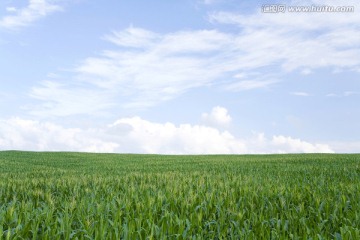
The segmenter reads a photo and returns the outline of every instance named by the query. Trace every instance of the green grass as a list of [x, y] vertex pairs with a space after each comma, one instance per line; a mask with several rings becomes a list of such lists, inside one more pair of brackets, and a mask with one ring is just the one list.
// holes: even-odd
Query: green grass
[[5, 152], [0, 152], [0, 239], [257, 239], [360, 239], [360, 155], [313, 154], [275, 155], [258, 155], [180, 156], [65, 153]]

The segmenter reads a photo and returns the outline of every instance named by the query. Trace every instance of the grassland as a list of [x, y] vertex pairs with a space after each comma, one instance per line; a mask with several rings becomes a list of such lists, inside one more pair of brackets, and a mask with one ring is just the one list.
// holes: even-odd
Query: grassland
[[193, 156], [129, 155], [70, 153], [0, 152], [0, 239], [7, 239], [360, 239], [360, 155], [310, 154], [302, 155]]

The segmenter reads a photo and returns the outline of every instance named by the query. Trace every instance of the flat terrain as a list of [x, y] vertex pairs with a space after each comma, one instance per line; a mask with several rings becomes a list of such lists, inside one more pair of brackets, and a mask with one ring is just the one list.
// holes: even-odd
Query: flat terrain
[[360, 155], [314, 154], [274, 155], [248, 155], [184, 156], [106, 154], [73, 153], [0, 152], [0, 239], [312, 239], [360, 239]]

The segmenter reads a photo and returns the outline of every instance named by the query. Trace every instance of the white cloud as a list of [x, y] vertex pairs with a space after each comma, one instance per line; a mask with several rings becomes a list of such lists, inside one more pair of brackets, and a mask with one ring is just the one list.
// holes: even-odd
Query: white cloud
[[360, 95], [360, 92], [352, 91], [348, 91], [344, 92], [344, 94], [345, 98], [346, 97], [354, 95]]
[[39, 151], [58, 151], [60, 150], [75, 151], [106, 152], [112, 152], [117, 145], [118, 144], [114, 143], [102, 140], [100, 136], [96, 136], [96, 130], [90, 129], [85, 130], [77, 128], [65, 128], [59, 125], [48, 122], [42, 122], [17, 118], [13, 118], [0, 121], [0, 148], [3, 149], [28, 150]]
[[206, 153], [237, 153], [245, 152], [245, 147], [243, 142], [239, 141], [226, 131], [222, 132], [214, 128], [198, 125], [184, 124], [177, 126], [171, 123], [166, 123], [162, 124], [149, 122], [138, 117], [120, 119], [111, 125], [95, 129], [66, 128], [52, 123], [27, 120], [16, 118], [0, 121], [0, 149], [10, 149], [33, 150], [43, 151], [48, 150], [57, 151], [61, 150], [72, 151], [111, 152], [165, 153], [174, 154], [191, 153], [195, 154]]
[[[110, 97], [117, 100], [119, 107], [137, 107], [141, 108], [152, 106], [160, 102], [170, 100], [191, 89], [211, 84], [225, 73], [226, 65], [218, 63], [211, 54], [219, 55], [223, 46], [229, 38], [228, 35], [212, 30], [181, 32], [160, 35], [141, 29], [130, 28], [105, 37], [119, 46], [119, 50], [105, 51], [102, 56], [87, 58], [75, 69], [78, 75], [67, 81], [62, 81], [62, 91], [66, 91], [68, 98], [73, 99], [80, 96], [92, 98], [92, 94], [84, 92], [88, 89], [102, 93], [109, 97], [106, 101], [109, 101], [108, 107], [114, 102]], [[56, 79], [35, 87], [31, 91], [31, 97], [43, 100], [47, 106], [52, 102], [53, 111], [43, 107], [43, 114], [57, 113], [57, 115], [71, 115], [73, 111], [66, 113], [61, 110], [65, 108], [63, 95], [53, 94], [54, 86], [58, 85]], [[72, 110], [72, 103], [68, 102], [68, 108]], [[98, 108], [102, 108], [106, 105], [102, 104]], [[57, 106], [64, 106], [60, 110]], [[78, 88], [72, 88], [75, 84]], [[97, 106], [96, 102], [92, 107]]]
[[158, 38], [158, 35], [150, 31], [143, 29], [131, 27], [130, 27], [126, 29], [127, 30], [116, 32], [118, 31], [114, 31], [111, 35], [105, 35], [104, 39], [123, 47], [135, 47], [137, 48], [148, 47], [154, 43], [152, 42]]
[[[44, 81], [41, 86], [33, 87], [30, 93], [31, 97], [42, 102], [41, 105], [30, 105], [26, 106], [30, 113], [34, 115], [42, 115], [61, 116], [81, 114], [89, 114], [94, 115], [102, 113], [104, 109], [107, 109], [112, 106], [111, 97], [111, 93], [108, 91], [101, 91], [90, 88], [85, 88], [80, 85], [66, 85], [51, 81]], [[54, 98], [54, 101], [50, 100]]]
[[[195, 30], [179, 31], [162, 34], [131, 26], [121, 31], [114, 31], [103, 38], [113, 43], [115, 48], [105, 51], [100, 55], [87, 58], [74, 68], [75, 74], [68, 82], [62, 80], [62, 89], [71, 100], [81, 95], [85, 98], [90, 98], [94, 95], [106, 97], [97, 104], [91, 101], [93, 107], [106, 111], [117, 103], [116, 107], [131, 108], [146, 108], [178, 97], [191, 89], [210, 86], [230, 91], [245, 91], [271, 87], [272, 85], [287, 80], [281, 78], [287, 73], [296, 70], [303, 74], [309, 74], [320, 68], [330, 68], [349, 71], [360, 69], [360, 52], [359, 35], [360, 15], [352, 13], [332, 14], [328, 13], [325, 19], [324, 14], [317, 13], [311, 14], [305, 13], [264, 14], [259, 11], [248, 15], [225, 12], [217, 12], [210, 14], [209, 19], [215, 23], [236, 25], [238, 30], [231, 33], [218, 30]], [[40, 106], [35, 110], [44, 114], [71, 115], [74, 111], [67, 112], [63, 109], [73, 109], [70, 102], [66, 103], [56, 94], [52, 94], [53, 88], [42, 85], [41, 97], [34, 93], [39, 87], [32, 88], [31, 96], [44, 101], [46, 106], [51, 106], [53, 110]], [[360, 10], [360, 3], [352, 2]], [[309, 4], [318, 2], [308, 0]], [[75, 81], [77, 87], [72, 89]]]
[[7, 7], [6, 10], [8, 12], [15, 12], [18, 10], [14, 7]]
[[305, 70], [304, 68], [301, 72], [301, 74], [306, 75], [308, 75], [312, 73], [312, 70], [311, 70], [307, 68]]
[[360, 153], [360, 141], [352, 141], [354, 142], [349, 141], [347, 142], [329, 142], [329, 145], [331, 145], [332, 149], [337, 152], [340, 153]]
[[28, 5], [24, 8], [18, 9], [14, 7], [9, 7], [6, 9], [11, 15], [4, 16], [0, 21], [0, 27], [11, 29], [15, 29], [29, 25], [34, 22], [54, 12], [61, 11], [62, 7], [58, 5], [52, 3], [52, 1], [46, 0], [29, 0]]
[[208, 153], [240, 153], [246, 151], [245, 144], [237, 139], [227, 131], [220, 131], [215, 128], [199, 125], [182, 124], [178, 126], [171, 123], [167, 123], [163, 124], [150, 122], [137, 117], [132, 118], [122, 119], [115, 122], [112, 126], [126, 125], [132, 127], [127, 137], [133, 146], [138, 146], [140, 152], [153, 153], [165, 153], [176, 154], [191, 153], [195, 154]]
[[[176, 125], [172, 123], [154, 123], [138, 117], [120, 119], [109, 125], [95, 128], [67, 128], [55, 123], [13, 118], [0, 120], [0, 149], [4, 150], [9, 149], [48, 151], [85, 151], [90, 152], [149, 153], [172, 154], [233, 154], [256, 153], [282, 153], [293, 152], [297, 153], [320, 152], [333, 152], [329, 146], [324, 144], [315, 144], [285, 136], [274, 136], [269, 141], [264, 134], [258, 134], [249, 139], [242, 139], [236, 137], [228, 131], [218, 129], [210, 126], [185, 124]], [[221, 123], [227, 123], [232, 119], [224, 108], [216, 107], [210, 115], [206, 115], [207, 119], [214, 117]]]
[[[215, 23], [230, 24], [236, 25], [247, 35], [238, 39], [251, 52], [250, 56], [259, 54], [259, 58], [269, 58], [269, 62], [278, 63], [285, 71], [292, 71], [296, 69], [304, 69], [302, 74], [309, 74], [315, 69], [323, 67], [346, 68], [352, 70], [360, 65], [360, 46], [359, 42], [360, 31], [357, 26], [360, 22], [360, 15], [355, 13], [293, 13], [287, 12], [280, 14], [263, 14], [259, 8], [256, 13], [248, 15], [244, 15], [228, 12], [215, 12], [209, 15], [209, 20]], [[344, 5], [344, 2], [338, 1], [307, 1], [305, 2], [294, 2], [287, 4], [304, 5], [320, 4], [323, 5]], [[360, 3], [357, 1], [349, 1], [345, 5], [353, 5], [356, 9], [360, 9]]]
[[277, 150], [281, 153], [292, 152], [297, 152], [312, 153], [317, 152], [330, 153], [334, 151], [327, 145], [325, 144], [312, 144], [308, 142], [303, 141], [299, 139], [295, 139], [290, 137], [280, 136], [273, 136], [272, 141], [271, 139], [270, 145], [275, 149], [279, 149]]
[[309, 93], [305, 92], [292, 92], [289, 94], [296, 96], [306, 97], [311, 96]]
[[220, 0], [202, 0], [201, 2], [206, 5], [210, 5], [215, 3], [219, 1]]
[[[150, 107], [160, 102], [172, 99], [194, 88], [213, 85], [225, 79], [227, 74], [237, 71], [246, 70], [246, 75], [253, 76], [253, 72], [247, 72], [247, 69], [253, 69], [268, 64], [256, 56], [249, 57], [245, 54], [244, 59], [237, 59], [243, 49], [235, 50], [239, 47], [233, 35], [213, 30], [183, 31], [161, 35], [142, 29], [131, 27], [121, 32], [116, 32], [104, 38], [120, 46], [117, 50], [104, 51], [102, 56], [86, 58], [75, 70], [78, 75], [71, 79], [68, 84], [62, 80], [63, 89], [69, 98], [75, 98], [79, 96], [84, 96], [84, 89], [97, 89], [100, 93], [107, 92], [106, 96], [111, 96], [115, 99], [125, 99], [119, 105], [123, 107]], [[53, 93], [53, 85], [57, 85], [56, 80], [52, 80], [53, 84], [45, 83], [40, 87], [34, 87], [31, 92], [32, 97], [45, 101], [47, 106], [52, 102], [53, 112], [45, 107], [42, 112], [47, 114], [59, 112], [56, 115], [70, 115], [74, 112], [64, 113], [65, 106], [59, 110], [56, 106], [63, 106], [63, 97]], [[257, 89], [269, 86], [277, 81], [258, 76], [250, 80], [234, 78], [229, 80], [227, 89], [233, 91]], [[70, 88], [75, 81], [78, 88]], [[41, 95], [38, 96], [38, 88], [41, 88]], [[74, 109], [69, 104], [68, 109]], [[112, 104], [110, 99], [108, 106]], [[101, 104], [101, 108], [107, 104]]]
[[217, 127], [217, 126], [221, 127], [225, 127], [229, 125], [231, 123], [232, 119], [230, 115], [229, 116], [228, 111], [226, 108], [218, 106], [215, 106], [210, 113], [203, 113], [201, 117], [203, 122], [208, 125]]
[[248, 90], [261, 88], [265, 88], [277, 82], [276, 80], [243, 80], [229, 85], [224, 89], [231, 91], [243, 91]]
[[326, 97], [340, 97], [340, 95], [333, 93], [328, 93], [330, 94], [326, 94]]
[[360, 92], [354, 91], [346, 91], [342, 93], [331, 93], [325, 95], [328, 97], [348, 97], [358, 95], [360, 95]]
[[333, 149], [327, 144], [312, 143], [298, 139], [287, 136], [279, 135], [275, 135], [268, 139], [264, 133], [254, 133], [254, 137], [250, 139], [246, 139], [248, 153], [252, 154], [261, 153], [334, 153]]
[[[325, 13], [297, 12], [295, 13], [286, 11], [280, 14], [268, 14], [261, 12], [261, 8], [260, 6], [254, 14], [244, 15], [227, 12], [216, 12], [209, 15], [210, 21], [219, 22], [229, 24], [235, 24], [245, 28], [253, 28], [262, 29], [262, 28], [283, 30], [296, 29], [296, 32], [303, 33], [302, 31], [315, 30], [325, 30], [324, 35], [329, 34], [328, 30], [337, 29], [344, 26], [352, 28], [356, 28], [356, 24], [359, 22], [360, 18], [359, 14], [353, 13]], [[346, 5], [343, 0], [318, 0], [298, 1], [294, 0], [292, 1], [283, 1], [288, 6], [310, 6], [314, 5], [329, 6], [354, 6], [357, 12], [360, 5], [359, 1], [355, 0], [350, 0], [346, 1]]]

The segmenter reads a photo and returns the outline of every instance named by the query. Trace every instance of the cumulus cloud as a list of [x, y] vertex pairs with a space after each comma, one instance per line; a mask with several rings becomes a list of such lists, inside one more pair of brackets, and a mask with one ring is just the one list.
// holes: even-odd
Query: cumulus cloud
[[[133, 117], [131, 118], [123, 118], [105, 126], [94, 128], [68, 128], [55, 123], [30, 120], [15, 118], [0, 120], [0, 150], [7, 150], [11, 149], [24, 150], [49, 151], [74, 151], [97, 152], [140, 153], [179, 154], [233, 154], [256, 153], [284, 153], [293, 152], [297, 153], [320, 152], [333, 152], [329, 146], [324, 144], [315, 144], [285, 136], [274, 136], [270, 139], [267, 139], [264, 134], [258, 134], [252, 138], [248, 139], [244, 139], [238, 138], [228, 131], [218, 129], [213, 127], [202, 125], [163, 123], [150, 122], [139, 117]], [[214, 108], [212, 115], [221, 116], [221, 120], [229, 121], [227, 113], [221, 108]]]
[[360, 141], [347, 141], [343, 142], [337, 141], [339, 142], [331, 142], [329, 143], [334, 151], [341, 153], [359, 153], [360, 151]]
[[270, 138], [267, 138], [264, 133], [254, 133], [253, 138], [245, 139], [247, 148], [247, 153], [255, 154], [258, 153], [334, 153], [334, 150], [327, 144], [316, 143], [312, 143], [299, 139], [288, 136], [279, 135], [275, 135]]
[[128, 133], [127, 138], [134, 146], [138, 146], [141, 152], [152, 153], [165, 153], [174, 154], [191, 153], [195, 154], [208, 153], [237, 153], [245, 152], [246, 150], [245, 144], [237, 139], [227, 131], [219, 131], [218, 129], [201, 125], [182, 124], [178, 126], [171, 123], [155, 123], [144, 120], [138, 117], [122, 119], [115, 122], [111, 127], [116, 127], [120, 125], [130, 126], [132, 128]]
[[301, 139], [295, 139], [290, 137], [280, 136], [273, 136], [272, 141], [271, 139], [270, 145], [275, 149], [281, 153], [292, 152], [299, 152], [310, 153], [317, 152], [330, 153], [334, 151], [327, 145], [325, 144], [312, 144], [308, 142], [300, 140]]
[[217, 106], [213, 108], [210, 113], [203, 113], [201, 117], [203, 122], [211, 126], [215, 126], [225, 127], [229, 125], [232, 120], [231, 116], [228, 114], [228, 110], [226, 108], [218, 106]]
[[9, 149], [22, 150], [47, 151], [61, 151], [59, 150], [68, 151], [78, 151], [101, 152], [113, 152], [118, 143], [106, 141], [100, 136], [96, 136], [98, 129], [92, 129], [68, 128], [49, 122], [43, 122], [18, 118], [11, 118], [9, 119], [0, 121], [0, 148], [3, 150]]
[[18, 9], [14, 7], [7, 7], [6, 9], [10, 14], [3, 17], [0, 21], [0, 27], [2, 27], [10, 29], [14, 29], [26, 26], [54, 12], [61, 11], [62, 7], [54, 3], [50, 0], [29, 0], [28, 4], [25, 8]]

